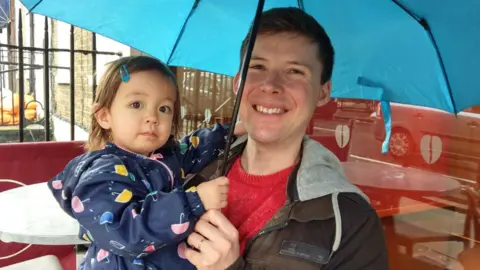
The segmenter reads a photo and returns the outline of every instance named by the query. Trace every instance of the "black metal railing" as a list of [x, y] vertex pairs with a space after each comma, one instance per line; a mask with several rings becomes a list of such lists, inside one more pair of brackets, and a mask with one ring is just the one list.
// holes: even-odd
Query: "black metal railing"
[[[113, 55], [122, 56], [122, 52], [96, 51], [96, 36], [93, 32], [92, 41], [92, 50], [87, 50], [75, 49], [75, 29], [73, 24], [70, 29], [70, 48], [66, 49], [62, 48], [51, 48], [49, 42], [49, 18], [45, 17], [44, 36], [44, 41], [43, 48], [32, 46], [24, 46], [23, 31], [22, 10], [20, 9], [18, 14], [18, 45], [0, 43], [0, 66], [7, 64], [11, 66], [18, 66], [18, 69], [0, 70], [0, 74], [19, 71], [18, 82], [18, 119], [15, 119], [15, 113], [12, 113], [12, 117], [11, 125], [16, 126], [17, 124], [19, 129], [18, 136], [18, 141], [23, 142], [25, 138], [24, 136], [26, 119], [25, 116], [25, 80], [24, 73], [26, 69], [30, 70], [30, 78], [34, 78], [33, 70], [43, 68], [44, 74], [43, 81], [44, 102], [43, 106], [45, 115], [44, 123], [45, 127], [45, 141], [51, 141], [50, 130], [50, 114], [50, 68], [63, 69], [69, 69], [70, 73], [70, 132], [72, 141], [75, 137], [75, 54], [79, 53], [92, 56], [92, 88], [93, 100], [95, 99], [96, 83], [96, 73], [97, 63], [96, 59], [97, 55]], [[50, 65], [50, 53], [57, 53], [59, 52], [68, 52], [70, 56], [70, 67], [65, 67]], [[12, 61], [11, 57], [6, 62], [1, 59], [1, 51], [5, 48], [11, 53], [16, 50], [18, 55], [16, 61]], [[35, 53], [43, 53], [43, 66], [35, 64], [34, 59]], [[5, 85], [3, 78], [0, 81], [0, 109], [4, 106], [3, 102], [2, 85]], [[33, 20], [33, 14], [30, 14], [30, 33], [35, 31]], [[25, 63], [24, 54], [25, 50], [30, 53], [30, 63]], [[5, 125], [4, 116], [3, 111], [0, 115], [0, 125]], [[14, 90], [10, 89], [12, 92], [12, 112], [14, 104]], [[30, 87], [36, 82], [30, 80]], [[31, 44], [34, 44], [31, 39]]]

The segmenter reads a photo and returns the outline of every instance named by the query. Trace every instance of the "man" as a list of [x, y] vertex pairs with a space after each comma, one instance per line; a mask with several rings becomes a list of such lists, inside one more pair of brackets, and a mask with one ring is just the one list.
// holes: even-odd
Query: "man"
[[[334, 58], [334, 51], [328, 36], [316, 20], [297, 8], [279, 8], [264, 12], [250, 63], [240, 110], [240, 117], [248, 134], [235, 141], [229, 154], [228, 171], [227, 177], [230, 181], [228, 205], [222, 212], [210, 211], [203, 216], [188, 239], [188, 243], [195, 249], [186, 249], [186, 258], [200, 269], [302, 269], [388, 269], [387, 251], [381, 224], [376, 214], [362, 193], [345, 179], [338, 159], [321, 145], [305, 136], [305, 131], [316, 107], [328, 103]], [[217, 161], [196, 176], [211, 179], [219, 176], [222, 160]], [[240, 53], [245, 53], [245, 40]], [[238, 73], [234, 82], [238, 85]]]

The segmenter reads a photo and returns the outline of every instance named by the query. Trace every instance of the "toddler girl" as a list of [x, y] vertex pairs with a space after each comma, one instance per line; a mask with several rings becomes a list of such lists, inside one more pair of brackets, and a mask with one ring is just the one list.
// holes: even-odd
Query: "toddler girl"
[[138, 56], [119, 59], [111, 64], [99, 84], [91, 121], [86, 153], [73, 159], [62, 172], [49, 182], [50, 189], [64, 211], [80, 222], [80, 237], [91, 242], [84, 260], [78, 269], [194, 269], [184, 257], [185, 239], [193, 229], [195, 221], [208, 209], [220, 209], [226, 205], [228, 182], [227, 178], [219, 178], [184, 191], [182, 186], [185, 175], [196, 173], [216, 158], [224, 145], [228, 129], [217, 124], [213, 129], [200, 129], [176, 143], [173, 136], [178, 132], [180, 119], [179, 92], [174, 74], [161, 62], [151, 57]]

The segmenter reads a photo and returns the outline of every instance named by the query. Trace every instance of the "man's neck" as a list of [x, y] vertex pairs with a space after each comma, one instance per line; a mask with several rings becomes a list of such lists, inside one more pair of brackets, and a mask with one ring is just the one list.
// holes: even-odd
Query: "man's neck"
[[269, 145], [263, 145], [250, 138], [249, 138], [241, 158], [241, 163], [243, 168], [247, 173], [255, 175], [268, 175], [289, 167], [295, 164], [299, 157], [302, 140], [303, 138], [298, 139], [295, 141], [291, 141], [288, 143], [277, 143]]

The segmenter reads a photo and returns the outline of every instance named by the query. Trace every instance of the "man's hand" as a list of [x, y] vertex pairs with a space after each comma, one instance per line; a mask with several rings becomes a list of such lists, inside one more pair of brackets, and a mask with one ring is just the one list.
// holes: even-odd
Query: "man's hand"
[[238, 231], [219, 210], [209, 210], [200, 218], [195, 227], [195, 231], [188, 237], [187, 241], [189, 245], [196, 248], [197, 250], [187, 248], [185, 255], [188, 260], [199, 269], [218, 270], [225, 270], [235, 262], [239, 257], [239, 248]]

